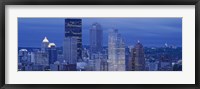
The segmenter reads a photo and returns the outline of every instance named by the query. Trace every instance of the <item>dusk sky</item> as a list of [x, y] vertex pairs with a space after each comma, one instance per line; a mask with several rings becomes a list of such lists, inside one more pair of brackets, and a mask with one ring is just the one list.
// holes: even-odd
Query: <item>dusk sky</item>
[[[164, 46], [165, 43], [168, 43], [168, 45], [182, 46], [182, 18], [82, 18], [82, 35], [83, 45], [88, 44], [89, 44], [89, 31], [91, 27], [92, 23], [96, 22], [100, 24], [101, 24], [103, 32], [103, 44], [106, 45], [108, 44], [108, 30], [112, 28], [116, 28], [122, 36], [124, 38], [126, 46], [135, 45], [138, 40], [145, 46]], [[47, 37], [49, 41], [55, 43], [58, 47], [62, 46], [64, 37], [65, 23], [65, 18], [18, 18], [18, 46], [21, 47], [40, 47], [41, 43], [45, 36]]]

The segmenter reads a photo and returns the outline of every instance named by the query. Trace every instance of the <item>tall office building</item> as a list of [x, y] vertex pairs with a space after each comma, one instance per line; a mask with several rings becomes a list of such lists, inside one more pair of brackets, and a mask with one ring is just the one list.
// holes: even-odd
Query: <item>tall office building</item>
[[49, 42], [47, 38], [48, 37], [45, 37], [42, 42], [41, 47], [41, 51], [43, 52], [47, 52], [48, 48]]
[[144, 71], [145, 69], [145, 64], [144, 51], [143, 46], [138, 40], [138, 42], [132, 50], [131, 54], [132, 58], [132, 70], [139, 71]]
[[102, 51], [102, 47], [103, 35], [103, 31], [100, 24], [98, 23], [93, 23], [91, 28], [90, 31], [90, 53], [97, 53]]
[[111, 71], [125, 71], [125, 45], [123, 40], [120, 34], [119, 34], [117, 29], [113, 29], [109, 32], [108, 41], [108, 67], [109, 65], [108, 70]]
[[[74, 43], [74, 40], [77, 40], [76, 43], [77, 43], [76, 46], [77, 44], [77, 49], [74, 49], [77, 51], [77, 55], [76, 57], [77, 61], [82, 61], [82, 20], [80, 19], [65, 19], [65, 36], [64, 41], [65, 41], [73, 40]], [[64, 51], [69, 49], [63, 49]], [[67, 42], [63, 42], [65, 43]], [[66, 48], [65, 46], [64, 48]]]
[[77, 55], [78, 57], [77, 53], [78, 55], [77, 47], [78, 49], [77, 44], [77, 39], [74, 37], [66, 37], [64, 40], [63, 51], [64, 59], [67, 64], [76, 64], [77, 60]]
[[49, 43], [48, 48], [49, 60], [49, 64], [55, 64], [53, 63], [57, 61], [57, 51], [55, 43]]

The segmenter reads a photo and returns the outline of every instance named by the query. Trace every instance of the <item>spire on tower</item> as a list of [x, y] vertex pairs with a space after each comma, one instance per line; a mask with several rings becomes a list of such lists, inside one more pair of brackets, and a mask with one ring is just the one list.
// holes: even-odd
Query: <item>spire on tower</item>
[[43, 40], [43, 43], [48, 43], [49, 42], [46, 36]]

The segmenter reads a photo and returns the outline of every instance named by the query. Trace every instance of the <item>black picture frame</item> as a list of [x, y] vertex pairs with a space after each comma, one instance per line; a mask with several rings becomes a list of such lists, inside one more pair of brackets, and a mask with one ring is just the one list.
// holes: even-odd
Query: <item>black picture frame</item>
[[[135, 88], [140, 88], [138, 89], [145, 88], [154, 88], [152, 89], [158, 88], [156, 89], [164, 88], [169, 89], [173, 88], [180, 89], [188, 89], [192, 88], [193, 89], [200, 88], [200, 79], [199, 75], [200, 75], [199, 71], [200, 67], [199, 55], [198, 54], [200, 49], [199, 45], [200, 41], [199, 42], [200, 32], [200, 0], [2, 0], [0, 5], [0, 39], [0, 58], [1, 56], [0, 63], [0, 86], [1, 88], [10, 89], [18, 89], [37, 88], [57, 88], [72, 88], [100, 88], [102, 89], [107, 88], [121, 88], [119, 89], [126, 88], [132, 89]], [[80, 84], [52, 84], [54, 85], [42, 84], [5, 84], [5, 39], [5, 11], [5, 6], [8, 5], [195, 5], [195, 54], [195, 84], [119, 84], [115, 85], [115, 84], [110, 85], [110, 84], [105, 85], [99, 84], [91, 84], [93, 85], [87, 84], [84, 85]]]

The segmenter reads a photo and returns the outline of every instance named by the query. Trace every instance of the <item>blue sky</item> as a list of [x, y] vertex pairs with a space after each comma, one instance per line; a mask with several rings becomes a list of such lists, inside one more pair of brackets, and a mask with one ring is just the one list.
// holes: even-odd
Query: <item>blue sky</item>
[[[96, 22], [101, 24], [103, 32], [103, 39], [104, 45], [107, 45], [108, 35], [108, 30], [112, 28], [116, 28], [122, 36], [124, 38], [126, 46], [127, 45], [135, 45], [138, 39], [145, 46], [164, 46], [165, 43], [168, 43], [170, 45], [182, 46], [182, 18], [82, 18], [82, 34], [83, 44], [89, 44], [89, 30], [91, 27], [92, 23]], [[63, 43], [64, 33], [65, 28], [64, 27], [65, 22], [64, 18], [18, 18], [18, 46], [21, 47], [40, 47], [42, 41], [45, 36], [49, 39], [50, 42], [54, 42], [57, 46], [62, 46]]]

